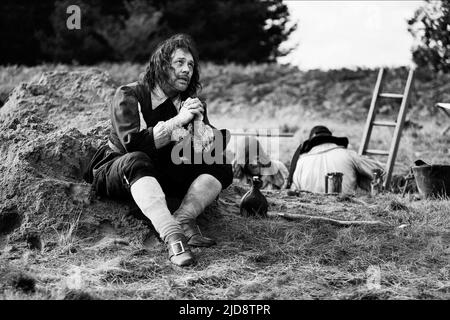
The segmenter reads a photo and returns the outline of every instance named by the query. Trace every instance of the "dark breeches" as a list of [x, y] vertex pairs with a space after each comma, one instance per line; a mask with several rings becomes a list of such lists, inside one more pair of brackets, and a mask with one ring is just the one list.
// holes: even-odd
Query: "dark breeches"
[[166, 195], [183, 198], [193, 181], [202, 174], [209, 174], [216, 178], [222, 185], [223, 189], [227, 188], [232, 182], [233, 176], [231, 164], [182, 164], [176, 165], [170, 162], [164, 165], [158, 164], [143, 152], [132, 152], [123, 155], [119, 155], [111, 160], [95, 172], [94, 183], [95, 189], [98, 195], [113, 198], [118, 198], [122, 199], [130, 197], [130, 187], [134, 182], [143, 177], [148, 176], [156, 178]]

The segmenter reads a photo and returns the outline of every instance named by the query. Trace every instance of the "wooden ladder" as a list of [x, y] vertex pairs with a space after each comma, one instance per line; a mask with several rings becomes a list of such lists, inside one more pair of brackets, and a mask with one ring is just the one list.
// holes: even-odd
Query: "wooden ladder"
[[[383, 184], [383, 188], [388, 191], [391, 179], [396, 158], [407, 109], [410, 102], [410, 96], [414, 78], [414, 68], [409, 69], [409, 73], [403, 94], [389, 93], [382, 93], [383, 89], [385, 71], [382, 67], [379, 72], [377, 80], [373, 94], [369, 111], [359, 151], [359, 155], [374, 155], [389, 156], [385, 167], [386, 175]], [[395, 128], [393, 138], [390, 147], [389, 151], [381, 150], [368, 149], [373, 126], [393, 127]], [[390, 99], [400, 102], [400, 107], [396, 122], [386, 121], [375, 121], [377, 111], [379, 106], [378, 103], [379, 98]]]

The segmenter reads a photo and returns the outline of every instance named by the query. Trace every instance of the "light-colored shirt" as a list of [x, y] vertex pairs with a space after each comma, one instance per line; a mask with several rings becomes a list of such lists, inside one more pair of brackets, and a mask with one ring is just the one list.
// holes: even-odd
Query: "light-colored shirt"
[[372, 170], [377, 169], [383, 170], [382, 166], [379, 162], [369, 158], [358, 155], [355, 151], [344, 148], [333, 143], [327, 143], [316, 146], [307, 153], [300, 156], [295, 170], [293, 176], [292, 190], [301, 190], [319, 193], [325, 193], [325, 174], [333, 172], [339, 172], [343, 173], [342, 192], [349, 194], [355, 193], [358, 187], [367, 191], [373, 177]]
[[286, 166], [280, 161], [271, 159], [271, 165], [270, 169], [276, 172], [271, 174], [264, 175], [264, 168], [261, 172], [261, 179], [263, 183], [261, 188], [269, 190], [276, 189], [284, 189], [286, 185], [289, 172]]

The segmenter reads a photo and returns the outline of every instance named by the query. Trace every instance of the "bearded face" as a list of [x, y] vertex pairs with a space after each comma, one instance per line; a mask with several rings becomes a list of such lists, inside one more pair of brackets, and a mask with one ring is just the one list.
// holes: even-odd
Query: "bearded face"
[[177, 48], [173, 53], [171, 59], [171, 64], [169, 70], [168, 76], [168, 81], [167, 85], [165, 89], [171, 94], [175, 95], [185, 91], [188, 87], [192, 77], [194, 69], [195, 63], [192, 54], [188, 51], [183, 49]]

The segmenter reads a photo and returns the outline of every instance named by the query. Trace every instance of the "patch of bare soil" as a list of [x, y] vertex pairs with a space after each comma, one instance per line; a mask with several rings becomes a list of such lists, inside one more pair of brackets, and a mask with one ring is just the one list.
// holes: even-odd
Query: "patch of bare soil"
[[80, 72], [47, 72], [15, 88], [10, 98], [0, 111], [0, 215], [0, 246], [5, 247], [8, 243], [18, 241], [29, 241], [33, 237], [34, 247], [45, 247], [61, 240], [65, 234], [72, 232], [78, 236], [96, 238], [101, 237], [106, 220], [120, 232], [130, 235], [135, 241], [143, 241], [149, 229], [129, 215], [134, 206], [130, 203], [120, 204], [105, 200], [100, 202], [91, 191], [91, 187], [83, 181], [83, 174], [96, 148], [105, 141], [108, 131], [108, 102], [115, 91], [107, 75], [99, 70], [94, 69]]

